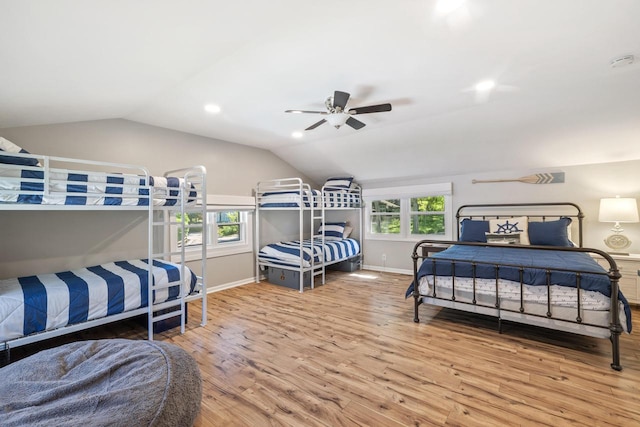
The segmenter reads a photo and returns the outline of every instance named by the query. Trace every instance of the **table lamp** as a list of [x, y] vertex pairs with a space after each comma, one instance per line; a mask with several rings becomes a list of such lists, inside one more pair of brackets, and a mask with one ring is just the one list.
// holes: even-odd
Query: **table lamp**
[[627, 248], [631, 245], [631, 241], [621, 233], [625, 230], [620, 226], [620, 223], [632, 223], [640, 221], [638, 212], [637, 203], [635, 198], [622, 198], [617, 196], [614, 198], [604, 198], [600, 200], [599, 219], [600, 222], [611, 222], [615, 223], [614, 227], [610, 230], [615, 233], [607, 237], [604, 241], [607, 246], [615, 251], [619, 251]]

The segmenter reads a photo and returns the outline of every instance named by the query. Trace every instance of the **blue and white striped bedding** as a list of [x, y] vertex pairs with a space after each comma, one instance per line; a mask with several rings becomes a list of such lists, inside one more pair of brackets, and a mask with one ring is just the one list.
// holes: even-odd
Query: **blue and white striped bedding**
[[[145, 183], [145, 178], [140, 176], [120, 174], [110, 174], [97, 172], [89, 173], [73, 173], [65, 171], [53, 170], [46, 177], [44, 169], [36, 167], [27, 167], [15, 165], [3, 165], [0, 169], [0, 203], [36, 204], [43, 205], [96, 205], [149, 206], [149, 188]], [[182, 178], [149, 177], [149, 184], [153, 189], [153, 205], [172, 206], [179, 202], [180, 189], [184, 182]], [[188, 202], [195, 202], [196, 192], [192, 184]], [[45, 184], [48, 177], [48, 185]]]
[[[314, 256], [314, 265], [322, 262], [331, 263], [347, 259], [357, 255], [360, 251], [360, 245], [358, 241], [354, 239], [348, 238], [343, 240], [326, 241], [323, 249], [322, 239], [315, 239], [312, 246], [311, 240], [307, 239], [303, 241], [303, 267], [311, 267], [311, 257]], [[296, 266], [300, 266], [300, 241], [293, 241], [289, 242], [281, 242], [267, 245], [261, 249], [258, 255], [260, 261], [281, 265]]]
[[[121, 313], [148, 306], [148, 260], [130, 260], [116, 262], [59, 273], [0, 280], [0, 342], [9, 340], [32, 334]], [[156, 286], [176, 285], [154, 290], [154, 302], [159, 303], [178, 297], [181, 277], [181, 266], [165, 261], [154, 261], [153, 279]], [[184, 288], [187, 293], [192, 292], [196, 283], [196, 275], [188, 268]]]
[[[288, 208], [286, 207], [296, 208], [300, 206], [301, 200], [300, 191], [285, 191], [281, 192], [268, 192], [261, 195], [260, 202], [260, 207], [267, 208]], [[325, 208], [344, 208], [357, 206], [361, 203], [359, 193], [354, 193], [343, 191], [325, 191], [324, 196]], [[310, 207], [312, 202], [315, 208], [320, 207], [320, 191], [315, 190], [303, 191], [302, 200], [304, 207]]]

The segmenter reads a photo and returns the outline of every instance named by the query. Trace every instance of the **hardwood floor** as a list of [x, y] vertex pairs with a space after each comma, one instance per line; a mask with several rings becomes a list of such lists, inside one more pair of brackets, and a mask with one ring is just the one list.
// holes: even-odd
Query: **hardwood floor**
[[[203, 400], [196, 426], [390, 426], [601, 425], [621, 426], [640, 425], [640, 342], [637, 331], [621, 338], [623, 372], [611, 370], [610, 341], [507, 323], [499, 335], [496, 319], [437, 308], [421, 307], [419, 325], [413, 322], [413, 301], [403, 299], [410, 276], [361, 270], [355, 274], [334, 272], [327, 276], [327, 284], [303, 293], [262, 282], [209, 295], [207, 327], [199, 327], [197, 303], [190, 306], [187, 333], [172, 330], [156, 335], [156, 339], [172, 342], [190, 351], [200, 365], [203, 381]], [[131, 321], [94, 329], [43, 344], [50, 346], [73, 340], [112, 337], [145, 338], [145, 328]], [[44, 347], [40, 344], [14, 349], [13, 356], [22, 357]], [[640, 310], [634, 308], [634, 328], [640, 329]]]

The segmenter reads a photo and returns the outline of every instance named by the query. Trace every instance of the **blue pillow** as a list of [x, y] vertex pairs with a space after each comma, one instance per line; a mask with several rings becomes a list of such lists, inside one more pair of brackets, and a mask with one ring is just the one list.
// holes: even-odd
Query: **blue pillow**
[[352, 180], [353, 182], [353, 177], [332, 177], [328, 178], [324, 185], [325, 189], [329, 191], [344, 190], [349, 190], [351, 186]]
[[572, 219], [567, 217], [563, 217], [558, 220], [552, 221], [529, 222], [529, 239], [531, 245], [558, 246], [567, 247], [574, 247], [573, 243], [569, 240], [567, 227], [571, 224]]
[[324, 234], [326, 240], [342, 240], [346, 224], [346, 222], [327, 222], [320, 226], [317, 234]]
[[479, 220], [473, 220], [468, 218], [461, 221], [461, 233], [459, 241], [468, 242], [480, 242], [485, 243], [487, 242], [486, 235], [490, 230], [489, 227], [489, 221]]
[[[0, 163], [9, 164], [28, 166], [39, 166], [38, 160], [34, 158], [30, 158], [20, 157], [8, 155], [0, 155]], [[31, 154], [25, 150], [13, 143], [9, 141], [4, 138], [0, 137], [0, 153], [12, 153]]]

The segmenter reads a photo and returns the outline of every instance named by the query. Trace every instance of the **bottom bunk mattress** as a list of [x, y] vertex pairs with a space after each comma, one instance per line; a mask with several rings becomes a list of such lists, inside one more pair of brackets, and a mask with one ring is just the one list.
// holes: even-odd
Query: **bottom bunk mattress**
[[[0, 342], [6, 341], [33, 334], [126, 312], [148, 306], [148, 261], [143, 259], [113, 262], [91, 267], [51, 274], [45, 274], [0, 280]], [[152, 267], [154, 285], [160, 289], [154, 290], [153, 298], [155, 303], [159, 303], [180, 297], [179, 283], [184, 283], [184, 290], [188, 293], [193, 292], [197, 278], [191, 270], [186, 269], [186, 279], [182, 281], [180, 265], [164, 261], [155, 260]]]
[[[308, 239], [302, 241], [303, 252], [302, 261], [303, 267], [310, 267], [312, 258], [314, 264], [327, 263], [335, 263], [352, 257], [360, 253], [360, 245], [358, 241], [350, 238], [338, 240], [325, 240], [324, 247], [321, 239]], [[267, 245], [261, 249], [258, 255], [259, 261], [279, 265], [300, 267], [300, 240], [288, 242], [281, 242]]]

